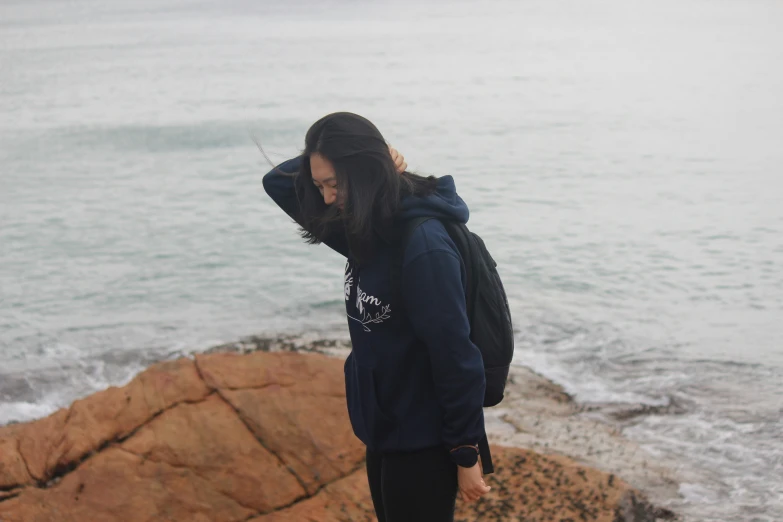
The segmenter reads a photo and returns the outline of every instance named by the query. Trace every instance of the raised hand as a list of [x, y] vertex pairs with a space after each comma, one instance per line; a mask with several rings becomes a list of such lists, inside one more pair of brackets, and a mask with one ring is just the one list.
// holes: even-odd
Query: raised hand
[[397, 172], [401, 174], [406, 171], [407, 167], [404, 156], [395, 149], [389, 145], [389, 150], [396, 167]]

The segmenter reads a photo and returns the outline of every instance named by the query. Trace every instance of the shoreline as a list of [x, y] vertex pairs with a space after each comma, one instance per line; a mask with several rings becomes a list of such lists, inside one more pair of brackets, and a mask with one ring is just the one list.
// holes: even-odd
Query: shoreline
[[[305, 335], [268, 338], [253, 336], [218, 345], [182, 358], [166, 359], [147, 368], [122, 387], [112, 387], [87, 396], [43, 419], [0, 426], [0, 447], [17, 450], [0, 459], [0, 503], [7, 509], [29, 504], [30, 500], [57, 486], [60, 480], [79, 481], [90, 475], [91, 463], [116, 458], [115, 449], [126, 450], [137, 432], [155, 424], [159, 415], [191, 407], [240, 390], [227, 382], [238, 377], [249, 393], [261, 390], [247, 381], [268, 379], [270, 374], [257, 364], [258, 358], [290, 357], [280, 352], [290, 352], [325, 357], [320, 364], [334, 372], [350, 352], [350, 341]], [[527, 487], [516, 466], [500, 471], [510, 457], [530, 460], [543, 483], [558, 476], [549, 497], [536, 497], [556, 499], [572, 504], [587, 492], [580, 489], [571, 492], [559, 488], [563, 470], [570, 469], [581, 478], [600, 490], [618, 488], [623, 498], [615, 509], [614, 520], [649, 522], [664, 520], [685, 520], [677, 513], [678, 484], [672, 471], [622, 435], [620, 430], [592, 416], [597, 407], [577, 403], [562, 387], [524, 366], [513, 366], [510, 374], [504, 401], [499, 406], [485, 409], [486, 428], [491, 445], [496, 448], [501, 466], [491, 478], [500, 487]], [[144, 397], [143, 413], [118, 398]], [[343, 391], [342, 374], [330, 376], [333, 389]], [[619, 416], [643, 414], [634, 410], [610, 413]], [[340, 418], [344, 409], [344, 397], [333, 414]], [[38, 441], [37, 426], [46, 427], [43, 441]], [[139, 419], [126, 419], [118, 425], [115, 419], [130, 414]], [[220, 361], [234, 358], [230, 372]], [[168, 455], [179, 442], [173, 442], [161, 455]], [[214, 428], [204, 425], [196, 431], [208, 433]], [[174, 383], [179, 399], [175, 399], [169, 383]], [[214, 370], [204, 369], [202, 361], [208, 361]], [[189, 368], [187, 376], [182, 382], [182, 368]], [[189, 391], [181, 397], [183, 382]], [[34, 454], [48, 455], [45, 462]], [[180, 368], [167, 376], [171, 367]], [[27, 436], [32, 436], [31, 442], [23, 442]], [[54, 435], [64, 429], [60, 439]], [[487, 505], [497, 507], [496, 500]]]

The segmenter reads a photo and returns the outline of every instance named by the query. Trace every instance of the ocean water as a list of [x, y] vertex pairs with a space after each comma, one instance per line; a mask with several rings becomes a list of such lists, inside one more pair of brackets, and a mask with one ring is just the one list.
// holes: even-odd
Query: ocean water
[[0, 5], [0, 423], [36, 418], [106, 385], [124, 383], [149, 363], [245, 336], [314, 332], [325, 337], [346, 337], [342, 292], [342, 259], [325, 247], [307, 247], [297, 238], [293, 224], [264, 195], [260, 178], [268, 168], [250, 137], [255, 136], [276, 161], [297, 154], [309, 125], [325, 113], [346, 109], [370, 117], [419, 173], [452, 174], [472, 211], [470, 226], [484, 237], [500, 266], [517, 325], [517, 359], [561, 383], [579, 400], [599, 405], [660, 406], [660, 413], [634, 417], [619, 426], [663, 462], [673, 462], [681, 477], [680, 498], [670, 505], [694, 521], [783, 521], [783, 86], [783, 3], [775, 0], [744, 2], [685, 0], [650, 2], [596, 1], [252, 2], [248, 1], [4, 0]]

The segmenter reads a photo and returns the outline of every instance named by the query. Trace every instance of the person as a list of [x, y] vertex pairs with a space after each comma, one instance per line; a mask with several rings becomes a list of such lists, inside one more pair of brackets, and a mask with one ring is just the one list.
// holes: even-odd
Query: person
[[[303, 154], [276, 167], [263, 177], [264, 190], [300, 227], [300, 233], [309, 244], [324, 243], [347, 258], [344, 276], [344, 293], [352, 350], [345, 363], [346, 402], [354, 434], [366, 445], [366, 466], [372, 500], [379, 522], [453, 521], [457, 492], [466, 501], [475, 501], [490, 490], [483, 479], [479, 461], [478, 443], [485, 434], [483, 411], [485, 377], [481, 353], [469, 338], [470, 327], [466, 311], [466, 278], [464, 262], [441, 220], [468, 221], [469, 209], [457, 194], [452, 176], [424, 177], [408, 172], [404, 157], [388, 145], [377, 128], [365, 118], [348, 112], [325, 115], [307, 131]], [[402, 255], [399, 292], [392, 288], [392, 269], [404, 220], [432, 216], [412, 232]]]

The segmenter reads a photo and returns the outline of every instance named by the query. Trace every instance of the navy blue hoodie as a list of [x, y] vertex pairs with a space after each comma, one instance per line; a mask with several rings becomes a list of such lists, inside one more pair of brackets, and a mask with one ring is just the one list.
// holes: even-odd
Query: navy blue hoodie
[[[457, 248], [439, 220], [433, 218], [416, 229], [405, 249], [401, 279], [402, 311], [394, 304], [390, 278], [393, 248], [382, 244], [373, 260], [360, 266], [353, 260], [343, 237], [325, 243], [346, 257], [344, 292], [347, 317], [353, 348], [345, 363], [346, 392], [350, 419], [356, 436], [372, 451], [388, 452], [417, 450], [442, 445], [450, 450], [465, 445], [476, 445], [484, 434], [483, 404], [485, 381], [482, 355], [469, 338], [470, 328], [466, 311], [466, 283], [465, 268]], [[457, 194], [452, 176], [439, 178], [436, 192], [428, 197], [407, 197], [402, 200], [399, 218], [432, 217], [468, 222], [468, 207]], [[299, 210], [293, 178], [280, 172], [298, 172], [300, 158], [287, 161], [262, 179], [267, 193], [295, 221]]]

